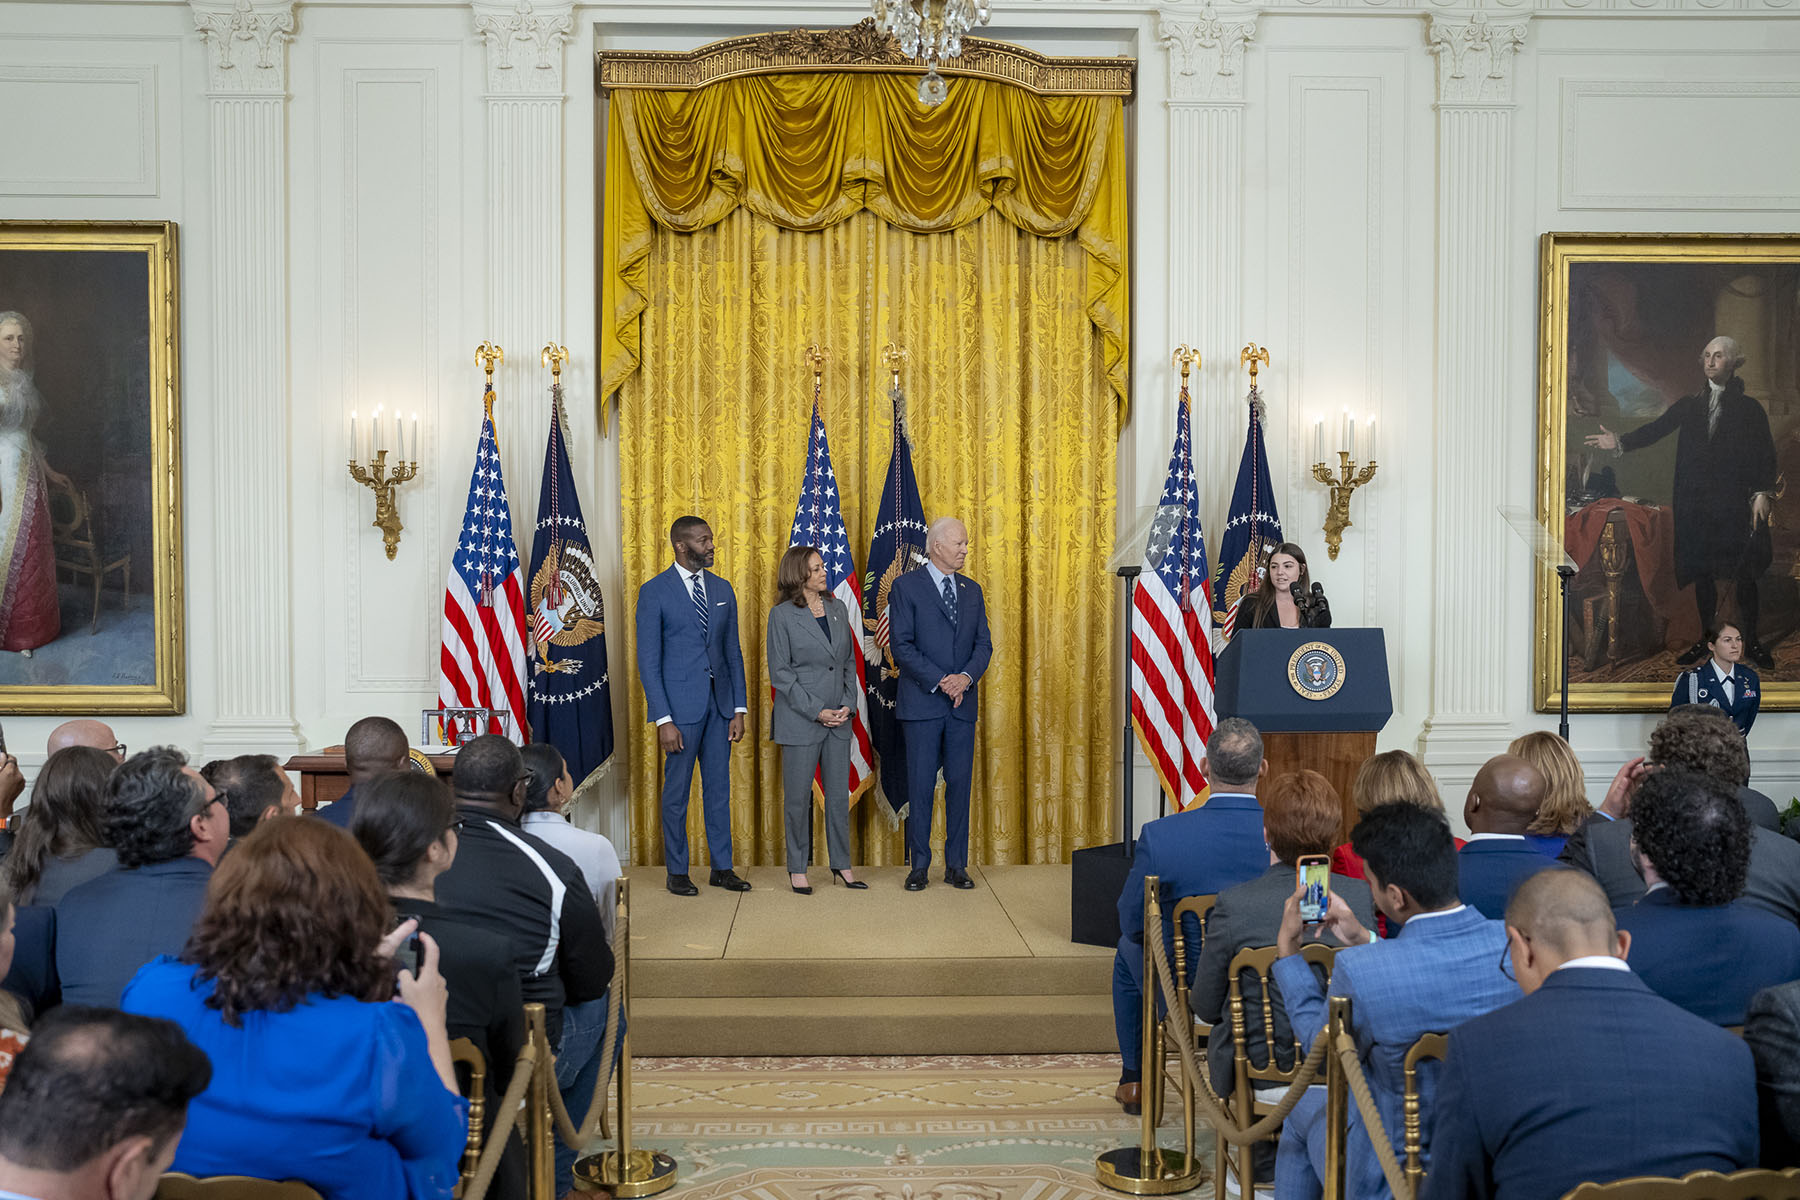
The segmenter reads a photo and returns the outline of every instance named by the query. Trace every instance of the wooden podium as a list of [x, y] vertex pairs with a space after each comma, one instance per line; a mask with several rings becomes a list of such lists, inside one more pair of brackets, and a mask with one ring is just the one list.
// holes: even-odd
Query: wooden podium
[[[342, 745], [324, 748], [316, 753], [296, 755], [283, 764], [283, 770], [300, 774], [299, 791], [302, 810], [308, 812], [341, 798], [350, 787], [343, 749]], [[428, 755], [435, 770], [441, 775], [446, 775], [454, 764], [455, 754]]]
[[1234, 716], [1250, 720], [1262, 734], [1271, 779], [1302, 768], [1318, 771], [1334, 786], [1343, 802], [1345, 837], [1357, 819], [1351, 789], [1358, 768], [1374, 752], [1376, 736], [1393, 712], [1382, 629], [1247, 629], [1239, 631], [1219, 657], [1216, 668], [1216, 709], [1220, 718]]

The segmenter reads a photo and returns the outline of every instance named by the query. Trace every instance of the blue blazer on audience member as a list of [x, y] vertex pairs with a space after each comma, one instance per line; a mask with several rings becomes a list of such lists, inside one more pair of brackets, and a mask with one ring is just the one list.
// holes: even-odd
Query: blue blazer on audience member
[[243, 1174], [270, 1179], [300, 1179], [331, 1200], [450, 1200], [467, 1136], [468, 1102], [444, 1086], [432, 1064], [427, 1037], [417, 1015], [404, 1004], [311, 994], [289, 1011], [260, 1010], [244, 1013], [240, 1027], [226, 1024], [220, 1012], [205, 1005], [215, 985], [197, 978], [198, 968], [164, 957], [146, 966], [126, 988], [121, 1007], [130, 1012], [170, 1019], [209, 1057], [213, 1067], [211, 1083], [191, 1104], [172, 1170], [197, 1175]]
[[61, 1002], [60, 987], [55, 968], [55, 908], [47, 906], [25, 905], [15, 907], [15, 944], [11, 966], [0, 986], [28, 1004], [27, 1016], [35, 1018]]
[[[1406, 1052], [1423, 1032], [1445, 1031], [1520, 997], [1519, 986], [1499, 969], [1507, 941], [1503, 925], [1466, 906], [1445, 913], [1421, 915], [1406, 922], [1394, 937], [1375, 944], [1343, 948], [1335, 957], [1329, 995], [1351, 997], [1353, 1032], [1380, 1116], [1398, 1154], [1403, 1152], [1403, 1066]], [[1299, 1046], [1309, 1048], [1327, 1021], [1327, 998], [1309, 965], [1296, 955], [1278, 959], [1272, 971]], [[1277, 1171], [1304, 1168], [1294, 1147], [1303, 1147], [1321, 1180], [1326, 1137], [1323, 1089], [1314, 1088], [1291, 1112], [1281, 1135]], [[1356, 1199], [1389, 1194], [1357, 1107], [1350, 1105], [1345, 1194]], [[1426, 1062], [1418, 1070], [1424, 1113], [1433, 1112], [1438, 1063]]]
[[1555, 867], [1555, 863], [1523, 837], [1473, 838], [1458, 851], [1459, 895], [1463, 902], [1476, 908], [1489, 919], [1502, 920], [1510, 895], [1519, 882], [1540, 870]]
[[109, 873], [70, 890], [56, 907], [56, 964], [65, 1003], [118, 1007], [123, 988], [143, 965], [159, 955], [179, 955], [201, 910], [213, 868], [205, 861], [191, 855], [164, 862]]
[[[1141, 969], [1143, 929], [1144, 879], [1151, 874], [1159, 877], [1165, 916], [1166, 947], [1172, 954], [1173, 930], [1167, 915], [1180, 898], [1214, 894], [1261, 876], [1269, 866], [1269, 852], [1263, 837], [1263, 810], [1254, 795], [1216, 791], [1204, 806], [1146, 823], [1140, 830], [1129, 875], [1118, 900], [1121, 933], [1120, 954], [1127, 954], [1135, 945]], [[1194, 948], [1198, 946], [1198, 928], [1191, 920], [1188, 926]], [[1197, 956], [1189, 955], [1189, 967], [1197, 965]]]
[[1629, 960], [1634, 972], [1655, 992], [1699, 1017], [1719, 1025], [1743, 1025], [1749, 999], [1764, 988], [1800, 978], [1800, 928], [1769, 913], [1735, 902], [1720, 906], [1684, 906], [1670, 887], [1657, 887], [1632, 906], [1615, 910], [1618, 928], [1631, 933]]
[[1422, 1200], [1535, 1200], [1563, 1195], [1583, 1181], [1605, 1182], [1638, 1175], [1677, 1177], [1696, 1170], [1729, 1172], [1755, 1165], [1758, 1150], [1755, 1072], [1745, 1042], [1660, 998], [1630, 971], [1568, 966], [1552, 973], [1537, 991], [1453, 1030], [1432, 1113], [1431, 1159]]
[[348, 831], [355, 812], [355, 789], [352, 785], [336, 800], [312, 811], [313, 816]]

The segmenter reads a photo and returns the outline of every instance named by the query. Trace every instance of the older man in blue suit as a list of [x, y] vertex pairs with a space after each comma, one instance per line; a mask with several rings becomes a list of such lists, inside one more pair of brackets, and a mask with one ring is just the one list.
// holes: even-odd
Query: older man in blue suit
[[1728, 784], [1691, 772], [1668, 768], [1650, 774], [1639, 787], [1631, 805], [1633, 855], [1649, 889], [1636, 904], [1617, 910], [1618, 926], [1632, 934], [1633, 970], [1658, 994], [1702, 1018], [1721, 1025], [1743, 1024], [1749, 999], [1765, 988], [1800, 978], [1800, 930], [1787, 920], [1737, 902], [1746, 885], [1753, 826]]
[[891, 586], [889, 600], [890, 643], [899, 674], [896, 715], [904, 723], [909, 806], [906, 831], [910, 871], [904, 886], [910, 892], [924, 889], [932, 856], [930, 838], [937, 777], [941, 769], [945, 784], [945, 882], [962, 890], [975, 886], [967, 873], [969, 813], [980, 680], [990, 661], [992, 648], [981, 587], [960, 573], [968, 556], [969, 539], [965, 524], [954, 518], [940, 518], [929, 527], [926, 539], [927, 564], [899, 576]]
[[[1237, 717], [1221, 720], [1208, 741], [1200, 767], [1211, 792], [1204, 806], [1145, 823], [1137, 838], [1131, 869], [1118, 901], [1121, 932], [1113, 975], [1113, 1007], [1122, 1063], [1121, 1079], [1115, 1097], [1130, 1114], [1140, 1110], [1142, 1058], [1142, 974], [1144, 950], [1144, 880], [1151, 875], [1160, 877], [1159, 894], [1166, 914], [1183, 898], [1221, 892], [1260, 876], [1268, 865], [1268, 847], [1263, 835], [1263, 811], [1255, 793], [1268, 768], [1260, 735], [1251, 722]], [[1173, 957], [1173, 922], [1164, 922], [1165, 950]], [[1199, 948], [1198, 931], [1190, 921], [1188, 946]], [[1188, 958], [1191, 971], [1198, 963], [1197, 952]]]
[[1583, 872], [1546, 870], [1520, 883], [1505, 914], [1510, 961], [1525, 997], [1454, 1029], [1435, 1102], [1431, 1160], [1423, 1200], [1533, 1200], [1565, 1194], [1584, 1181], [1605, 1182], [1638, 1175], [1677, 1176], [1700, 1170], [1730, 1172], [1756, 1163], [1757, 1105], [1751, 1054], [1745, 1043], [1653, 994], [1626, 964], [1631, 935], [1616, 930], [1604, 890]]
[[[1519, 997], [1518, 984], [1501, 970], [1506, 941], [1504, 927], [1459, 901], [1456, 847], [1443, 814], [1410, 804], [1387, 804], [1366, 813], [1351, 834], [1352, 847], [1363, 860], [1374, 905], [1399, 932], [1389, 940], [1378, 942], [1334, 892], [1324, 926], [1346, 947], [1336, 955], [1329, 994], [1352, 999], [1352, 1033], [1383, 1124], [1400, 1154], [1403, 1131], [1403, 1063], [1406, 1052], [1422, 1033], [1446, 1030]], [[1325, 1101], [1315, 1088], [1292, 1111], [1282, 1128], [1275, 1181], [1276, 1200], [1318, 1200], [1325, 1174]], [[1298, 956], [1303, 934], [1297, 890], [1285, 910], [1273, 973], [1299, 1046], [1308, 1049], [1327, 1022], [1327, 998], [1310, 966]], [[1377, 1200], [1391, 1195], [1357, 1110], [1351, 1106], [1345, 1186], [1351, 1200]], [[1426, 1111], [1431, 1111], [1437, 1064], [1422, 1065], [1419, 1085]]]
[[731, 584], [710, 571], [715, 559], [714, 537], [706, 521], [694, 515], [676, 519], [669, 533], [676, 563], [641, 586], [635, 616], [637, 666], [647, 702], [648, 719], [656, 725], [665, 762], [661, 813], [668, 891], [688, 897], [699, 892], [690, 879], [686, 825], [693, 770], [698, 762], [702, 781], [704, 825], [711, 866], [709, 886], [744, 892], [751, 886], [734, 873], [730, 821], [729, 744], [743, 739], [747, 711], [745, 673], [738, 635], [737, 605]]
[[1503, 753], [1487, 761], [1476, 774], [1465, 802], [1464, 818], [1472, 834], [1458, 854], [1459, 892], [1462, 901], [1492, 920], [1503, 917], [1513, 886], [1546, 866], [1546, 856], [1526, 840], [1525, 833], [1535, 820], [1548, 788], [1543, 775], [1525, 759]]

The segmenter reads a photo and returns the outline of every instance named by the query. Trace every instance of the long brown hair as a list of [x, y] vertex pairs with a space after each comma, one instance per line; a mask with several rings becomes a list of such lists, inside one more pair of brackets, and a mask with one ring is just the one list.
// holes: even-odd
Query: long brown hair
[[0, 869], [0, 882], [15, 901], [29, 902], [48, 858], [70, 858], [106, 844], [101, 821], [107, 782], [116, 765], [110, 753], [92, 747], [72, 745], [49, 755], [34, 781], [31, 802], [19, 820], [15, 843]]
[[204, 907], [180, 958], [216, 984], [206, 1004], [219, 1010], [226, 1023], [237, 1027], [246, 1011], [289, 1011], [310, 995], [347, 996], [371, 1002], [391, 996], [393, 964], [375, 957], [375, 947], [390, 926], [393, 914], [375, 868], [350, 834], [323, 821], [283, 815], [262, 823], [221, 860], [212, 877]]
[[809, 559], [818, 552], [815, 547], [808, 545], [797, 545], [789, 548], [780, 561], [777, 573], [778, 603], [791, 603], [799, 607], [808, 606], [804, 587], [810, 576]]
[[1310, 574], [1305, 554], [1302, 548], [1296, 544], [1284, 542], [1273, 548], [1264, 563], [1265, 569], [1254, 592], [1250, 596], [1251, 613], [1252, 619], [1248, 624], [1252, 627], [1260, 627], [1266, 621], [1269, 613], [1273, 611], [1277, 602], [1277, 593], [1266, 568], [1267, 562], [1277, 555], [1289, 555], [1295, 559], [1300, 569], [1298, 582], [1303, 590], [1310, 589]]

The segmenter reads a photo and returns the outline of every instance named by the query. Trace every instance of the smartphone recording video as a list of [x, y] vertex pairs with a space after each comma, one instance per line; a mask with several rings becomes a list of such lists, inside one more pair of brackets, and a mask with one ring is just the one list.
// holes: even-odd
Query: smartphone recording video
[[420, 936], [416, 931], [401, 943], [395, 954], [395, 960], [400, 970], [417, 975], [421, 958], [421, 949]]
[[1330, 859], [1326, 856], [1302, 856], [1296, 865], [1298, 884], [1301, 890], [1300, 913], [1303, 923], [1314, 924], [1323, 920], [1328, 910], [1330, 890]]

